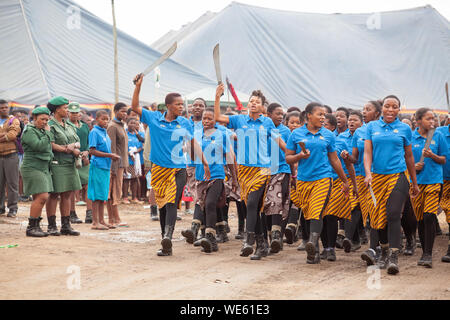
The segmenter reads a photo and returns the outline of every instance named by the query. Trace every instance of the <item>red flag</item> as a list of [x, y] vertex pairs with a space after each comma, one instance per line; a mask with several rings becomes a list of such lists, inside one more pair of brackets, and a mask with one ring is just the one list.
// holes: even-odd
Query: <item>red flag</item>
[[229, 80], [227, 76], [226, 79], [228, 89], [231, 93], [235, 101], [237, 108], [238, 111], [241, 111], [243, 109], [243, 105], [242, 104], [238, 98], [233, 86]]

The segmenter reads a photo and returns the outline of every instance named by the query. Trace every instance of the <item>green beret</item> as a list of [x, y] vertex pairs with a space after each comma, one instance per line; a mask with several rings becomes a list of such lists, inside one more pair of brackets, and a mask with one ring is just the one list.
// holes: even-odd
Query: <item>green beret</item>
[[76, 113], [80, 112], [80, 107], [79, 103], [75, 102], [73, 102], [68, 105], [68, 111], [72, 113]]
[[157, 108], [158, 111], [167, 111], [167, 106], [163, 103], [162, 103], [158, 105]]
[[32, 112], [32, 115], [36, 115], [45, 114], [50, 115], [50, 110], [46, 107], [44, 106], [43, 106], [35, 108]]
[[69, 101], [65, 98], [61, 96], [57, 96], [59, 97], [55, 97], [50, 100], [49, 99], [49, 103], [55, 106], [59, 106], [64, 105], [69, 103]]

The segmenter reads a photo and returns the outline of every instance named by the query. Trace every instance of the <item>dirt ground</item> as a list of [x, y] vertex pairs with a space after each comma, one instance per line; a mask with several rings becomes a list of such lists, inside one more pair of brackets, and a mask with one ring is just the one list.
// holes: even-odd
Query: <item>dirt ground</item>
[[[386, 270], [368, 270], [359, 256], [366, 246], [354, 253], [346, 254], [341, 250], [337, 250], [337, 262], [322, 261], [319, 265], [306, 265], [306, 253], [295, 250], [298, 244], [285, 246], [282, 252], [255, 262], [239, 256], [241, 241], [233, 239], [238, 225], [233, 203], [230, 210], [231, 241], [220, 245], [218, 254], [202, 254], [199, 249], [185, 243], [180, 232], [190, 226], [192, 216], [180, 213], [183, 219], [177, 222], [174, 238], [174, 255], [170, 257], [157, 257], [156, 252], [160, 247], [160, 223], [150, 221], [149, 210], [140, 205], [120, 206], [121, 216], [131, 227], [105, 231], [94, 231], [86, 224], [75, 225], [75, 229], [82, 233], [79, 237], [62, 236], [58, 237], [32, 238], [25, 236], [29, 203], [21, 203], [17, 219], [0, 216], [0, 246], [15, 244], [20, 246], [12, 248], [0, 248], [0, 263], [2, 270], [0, 281], [0, 300], [17, 299], [183, 299], [314, 299], [450, 299], [450, 265], [439, 261], [446, 251], [448, 241], [446, 236], [438, 236], [435, 243], [432, 270], [416, 266], [422, 249], [417, 249], [413, 257], [400, 256], [400, 273], [395, 276], [386, 275]], [[442, 213], [439, 218], [444, 234], [449, 230]], [[84, 220], [85, 207], [77, 207], [78, 215]]]

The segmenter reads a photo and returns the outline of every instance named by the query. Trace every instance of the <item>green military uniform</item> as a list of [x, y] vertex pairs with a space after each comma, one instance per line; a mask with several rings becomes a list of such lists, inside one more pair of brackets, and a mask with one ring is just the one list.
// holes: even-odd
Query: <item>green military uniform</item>
[[[89, 151], [89, 135], [90, 131], [88, 126], [85, 122], [81, 121], [79, 121], [79, 123], [80, 127], [78, 127], [73, 123], [69, 120], [66, 122], [72, 125], [73, 125], [80, 140], [80, 152]], [[89, 164], [86, 166], [82, 165], [84, 166], [82, 168], [78, 169], [78, 172], [80, 177], [81, 185], [86, 185], [88, 184], [89, 174]]]
[[[60, 193], [70, 191], [80, 190], [82, 188], [78, 171], [75, 166], [75, 158], [73, 154], [67, 154], [63, 152], [54, 152], [54, 156], [50, 166], [52, 174], [54, 193]], [[63, 120], [64, 126], [63, 126], [54, 119], [51, 119], [48, 123], [52, 137], [52, 142], [58, 145], [65, 146], [80, 141], [74, 126]]]
[[43, 129], [38, 129], [32, 124], [28, 124], [24, 130], [21, 140], [24, 151], [24, 158], [20, 170], [23, 181], [24, 196], [28, 196], [43, 193], [48, 193], [53, 191], [53, 184], [50, 169], [50, 163], [53, 158], [51, 143], [51, 136], [50, 132]]

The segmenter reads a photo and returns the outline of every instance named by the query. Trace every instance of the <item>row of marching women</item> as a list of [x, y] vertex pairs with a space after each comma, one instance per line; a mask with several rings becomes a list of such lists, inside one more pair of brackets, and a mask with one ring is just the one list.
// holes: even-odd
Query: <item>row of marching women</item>
[[[239, 220], [236, 239], [244, 239], [239, 255], [255, 261], [283, 250], [283, 243], [292, 243], [301, 236], [302, 242], [297, 250], [306, 251], [306, 263], [316, 264], [323, 260], [336, 261], [336, 247], [343, 248], [345, 253], [358, 250], [362, 239], [369, 235], [369, 249], [360, 256], [369, 265], [376, 264], [391, 274], [399, 273], [398, 254], [412, 255], [416, 246], [417, 229], [423, 254], [417, 265], [431, 267], [433, 244], [436, 233], [438, 211], [441, 206], [450, 225], [449, 197], [449, 148], [450, 138], [449, 125], [435, 129], [435, 114], [429, 109], [421, 108], [415, 113], [416, 130], [399, 120], [400, 100], [392, 94], [382, 100], [368, 102], [361, 112], [339, 107], [334, 117], [330, 108], [319, 103], [309, 103], [303, 112], [292, 107], [285, 116], [282, 106], [276, 103], [268, 104], [261, 91], [253, 91], [248, 104], [248, 114], [226, 115], [220, 112], [220, 98], [225, 90], [222, 83], [217, 88], [214, 108], [209, 108], [201, 97], [194, 101], [192, 118], [187, 119], [180, 116], [183, 110], [183, 100], [179, 94], [169, 94], [166, 98], [167, 112], [162, 114], [139, 108], [139, 97], [143, 76], [138, 74], [132, 104], [133, 110], [149, 128], [152, 145], [150, 159], [152, 163], [152, 185], [160, 212], [162, 241], [158, 256], [169, 256], [173, 254], [172, 243], [177, 210], [186, 182], [194, 194], [195, 208], [191, 229], [181, 231], [187, 243], [201, 247], [203, 252], [209, 253], [219, 251], [219, 243], [228, 241], [228, 209], [230, 201], [235, 201]], [[441, 259], [445, 262], [450, 262], [450, 243], [448, 253]], [[406, 247], [402, 248], [402, 228], [406, 241]]]

